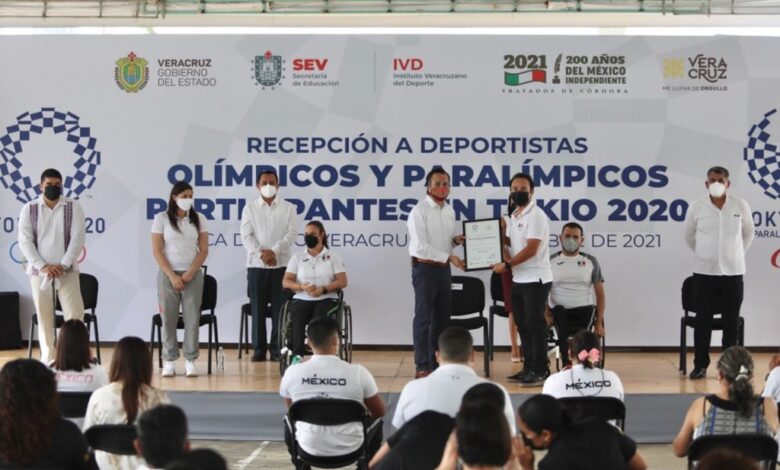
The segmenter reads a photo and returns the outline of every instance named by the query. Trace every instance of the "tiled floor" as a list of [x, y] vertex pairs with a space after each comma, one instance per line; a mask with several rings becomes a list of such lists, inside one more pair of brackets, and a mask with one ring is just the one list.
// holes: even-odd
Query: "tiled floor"
[[[231, 470], [253, 470], [257, 469], [286, 470], [292, 467], [284, 442], [254, 441], [198, 441], [193, 443], [193, 447], [207, 447], [218, 451], [228, 460]], [[649, 470], [681, 470], [686, 468], [686, 461], [675, 457], [672, 453], [671, 445], [640, 445], [640, 451], [647, 461]]]

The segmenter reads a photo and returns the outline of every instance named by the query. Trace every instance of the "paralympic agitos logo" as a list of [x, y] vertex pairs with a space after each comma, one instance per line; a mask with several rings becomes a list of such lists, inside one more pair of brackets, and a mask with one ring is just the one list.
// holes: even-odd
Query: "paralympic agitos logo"
[[770, 259], [771, 265], [776, 268], [780, 268], [780, 249], [776, 250]]

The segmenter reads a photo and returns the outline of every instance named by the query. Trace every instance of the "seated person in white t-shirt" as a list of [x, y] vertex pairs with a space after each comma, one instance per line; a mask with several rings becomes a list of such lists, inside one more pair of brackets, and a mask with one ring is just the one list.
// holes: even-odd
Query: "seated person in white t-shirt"
[[776, 403], [780, 402], [780, 366], [780, 354], [775, 354], [770, 358], [769, 365], [769, 373], [766, 379], [764, 389], [762, 393], [762, 398], [772, 398]]
[[615, 372], [597, 367], [600, 357], [600, 340], [594, 333], [586, 330], [580, 330], [572, 339], [572, 347], [570, 353], [574, 365], [548, 377], [544, 384], [542, 393], [556, 398], [579, 397], [613, 397], [624, 401], [624, 392], [621, 380]]
[[[378, 450], [383, 440], [381, 418], [386, 414], [385, 405], [379, 393], [375, 380], [369, 371], [362, 365], [346, 363], [337, 356], [340, 340], [338, 323], [332, 318], [320, 318], [310, 321], [308, 328], [308, 338], [314, 354], [311, 360], [290, 366], [285, 372], [280, 385], [280, 394], [285, 400], [285, 404], [289, 407], [296, 401], [304, 399], [350, 399], [364, 403], [374, 421], [369, 431], [367, 447], [370, 457]], [[351, 423], [335, 426], [318, 426], [299, 421], [296, 426], [296, 440], [301, 449], [314, 456], [332, 456], [348, 454], [357, 450], [363, 444], [363, 428], [361, 423]], [[292, 437], [289, 429], [285, 425], [285, 439], [292, 456]], [[321, 380], [311, 381], [310, 377], [316, 377]], [[298, 464], [293, 455], [293, 463]]]
[[[392, 422], [395, 429], [400, 429], [405, 423], [424, 411], [431, 410], [455, 417], [460, 407], [462, 399], [467, 390], [473, 386], [488, 381], [479, 377], [471, 366], [475, 358], [472, 336], [469, 331], [461, 327], [448, 327], [439, 336], [436, 359], [440, 366], [427, 377], [416, 379], [406, 384], [401, 393]], [[504, 412], [513, 434], [516, 429], [514, 412], [509, 395], [504, 388], [499, 385], [505, 395]]]
[[93, 360], [90, 349], [88, 332], [84, 323], [79, 320], [72, 319], [64, 322], [59, 332], [56, 348], [56, 358], [50, 366], [56, 377], [57, 383], [57, 391], [62, 392], [91, 392], [109, 383], [107, 374], [104, 368]]
[[[305, 353], [305, 338], [306, 326], [312, 319], [335, 315], [340, 305], [337, 292], [347, 286], [347, 274], [341, 258], [338, 254], [329, 251], [326, 232], [322, 223], [318, 221], [310, 221], [305, 227], [304, 240], [307, 247], [304, 251], [296, 253], [291, 257], [282, 282], [282, 287], [296, 292], [289, 307], [290, 311], [291, 331], [286, 324], [282, 327], [288, 328], [288, 339], [292, 344], [293, 364], [301, 361]], [[283, 348], [288, 345], [279, 345]]]
[[595, 321], [594, 328], [597, 335], [604, 336], [604, 324], [605, 298], [604, 281], [600, 266], [595, 257], [580, 251], [584, 238], [583, 228], [577, 223], [571, 222], [564, 225], [560, 237], [562, 250], [550, 255], [553, 279], [547, 310], [545, 316], [549, 325], [555, 324], [558, 331], [558, 345], [564, 366], [568, 365], [568, 342], [569, 332], [587, 328], [595, 309]]

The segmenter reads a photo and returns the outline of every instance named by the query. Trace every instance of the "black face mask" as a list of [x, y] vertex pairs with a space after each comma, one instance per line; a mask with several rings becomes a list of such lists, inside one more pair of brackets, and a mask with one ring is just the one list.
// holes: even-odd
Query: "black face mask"
[[52, 201], [57, 200], [61, 196], [62, 192], [62, 186], [46, 186], [44, 189], [44, 195], [47, 199]]
[[514, 206], [515, 208], [519, 206], [521, 207], [527, 205], [530, 200], [530, 196], [529, 192], [523, 191], [518, 191], [516, 192], [512, 192], [510, 196], [510, 207]]
[[319, 241], [318, 237], [314, 236], [316, 235], [305, 234], [304, 239], [304, 241], [306, 245], [309, 249], [313, 249], [314, 248], [318, 245]]
[[532, 440], [526, 437], [525, 434], [521, 433], [520, 434], [526, 447], [528, 447], [534, 450], [544, 450], [544, 449], [540, 447], [535, 445]]

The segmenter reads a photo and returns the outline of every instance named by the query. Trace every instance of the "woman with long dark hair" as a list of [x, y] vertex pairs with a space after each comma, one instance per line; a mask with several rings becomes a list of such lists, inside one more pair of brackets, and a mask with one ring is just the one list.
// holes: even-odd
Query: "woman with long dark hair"
[[533, 449], [547, 449], [545, 457], [538, 462], [538, 470], [643, 470], [647, 468], [643, 458], [637, 451], [636, 443], [615, 427], [602, 420], [590, 419], [579, 422], [574, 422], [558, 400], [551, 396], [542, 394], [531, 397], [520, 405], [518, 412], [518, 425], [522, 439], [516, 441], [515, 453], [523, 470], [534, 470], [534, 458]]
[[94, 463], [88, 451], [88, 444], [76, 425], [62, 418], [60, 414], [54, 374], [39, 361], [26, 359], [18, 359], [8, 362], [0, 371], [0, 468], [69, 469], [88, 469], [95, 468]]
[[[133, 424], [138, 416], [144, 411], [161, 403], [170, 403], [166, 393], [151, 386], [152, 374], [152, 357], [148, 347], [144, 341], [136, 337], [123, 337], [116, 345], [109, 372], [110, 383], [93, 392], [88, 405], [84, 423], [85, 430], [94, 425], [101, 424]], [[135, 470], [142, 462], [139, 457], [114, 455], [96, 451], [97, 461], [101, 468], [112, 469]]]
[[89, 344], [89, 334], [84, 323], [79, 320], [70, 319], [64, 322], [59, 331], [56, 347], [56, 357], [51, 367], [55, 373], [58, 391], [72, 392], [93, 391], [108, 384], [108, 377], [104, 368], [93, 360]]
[[328, 249], [327, 236], [323, 224], [318, 221], [311, 221], [305, 226], [304, 239], [307, 249], [294, 254], [291, 258], [284, 276], [282, 286], [295, 292], [290, 307], [292, 329], [291, 340], [292, 344], [293, 364], [301, 361], [305, 351], [305, 330], [309, 320], [333, 314], [339, 309], [338, 291], [347, 286], [347, 274], [340, 256]]
[[698, 437], [706, 435], [735, 434], [763, 434], [774, 435], [778, 429], [778, 416], [776, 404], [772, 398], [761, 398], [755, 394], [752, 383], [754, 367], [753, 359], [745, 348], [738, 346], [732, 346], [723, 351], [717, 363], [719, 388], [717, 393], [698, 398], [691, 405], [679, 432], [673, 442], [673, 449], [676, 456], [682, 457], [687, 455], [691, 442]]
[[208, 234], [204, 217], [193, 209], [193, 188], [187, 182], [179, 181], [172, 187], [169, 198], [167, 211], [156, 215], [152, 225], [151, 236], [154, 257], [159, 267], [157, 282], [160, 312], [162, 319], [163, 366], [162, 377], [171, 377], [175, 375], [175, 362], [179, 356], [179, 350], [176, 332], [180, 307], [184, 324], [184, 338], [183, 345], [185, 361], [185, 374], [188, 378], [197, 376], [196, 360], [199, 352], [199, 324], [204, 278], [201, 268], [208, 254]]

